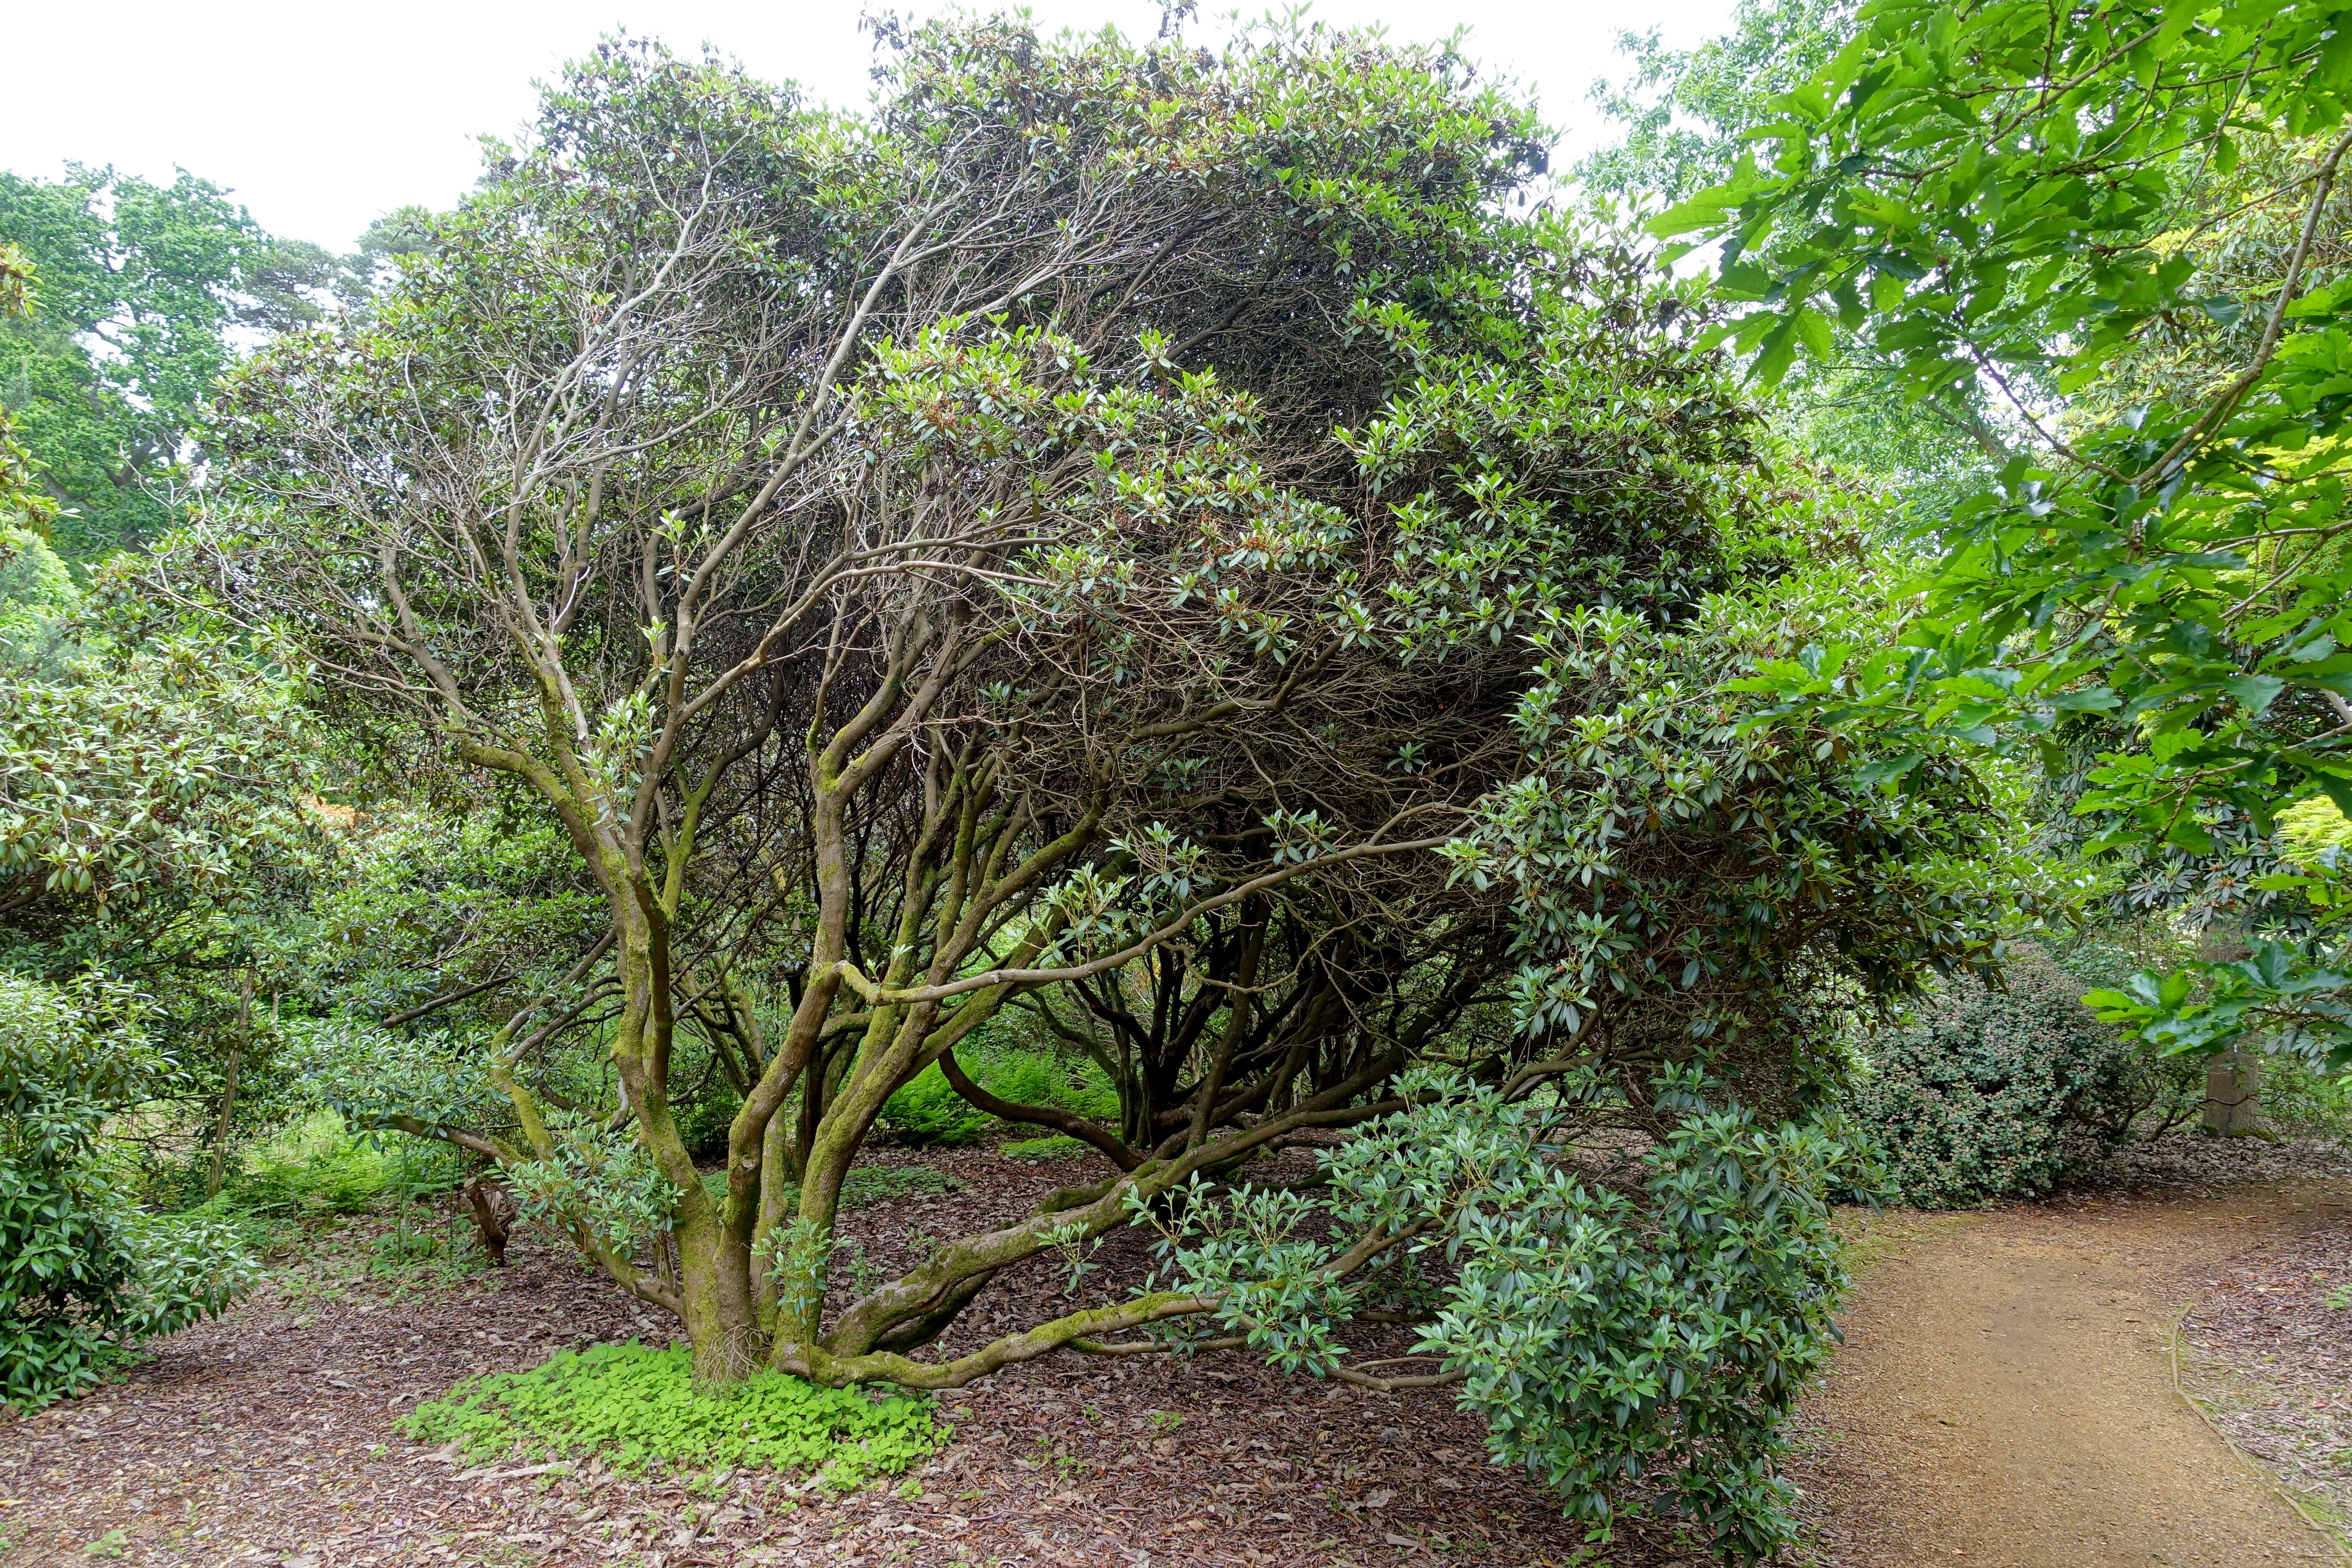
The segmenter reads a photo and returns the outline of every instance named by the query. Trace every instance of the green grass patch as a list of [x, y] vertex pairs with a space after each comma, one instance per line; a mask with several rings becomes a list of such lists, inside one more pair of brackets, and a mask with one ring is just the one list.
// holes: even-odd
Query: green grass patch
[[705, 1394], [692, 1384], [690, 1350], [653, 1348], [634, 1342], [559, 1353], [540, 1367], [519, 1373], [489, 1373], [462, 1382], [442, 1398], [421, 1404], [399, 1424], [404, 1435], [422, 1443], [460, 1445], [460, 1452], [478, 1461], [520, 1455], [539, 1460], [600, 1454], [617, 1468], [729, 1467], [822, 1475], [828, 1486], [845, 1491], [882, 1475], [897, 1475], [944, 1446], [953, 1429], [940, 1423], [929, 1397], [872, 1398], [857, 1389], [833, 1390], [766, 1369], [721, 1394]]
[[1023, 1161], [1040, 1162], [1065, 1158], [1087, 1152], [1089, 1146], [1078, 1139], [1064, 1135], [1051, 1135], [1009, 1142], [1000, 1146], [997, 1152], [1003, 1157]]
[[[1091, 1062], [1043, 1050], [999, 1047], [962, 1053], [960, 1058], [980, 1085], [1000, 1098], [1021, 1104], [1055, 1106], [1098, 1120], [1115, 1118], [1119, 1108], [1117, 1092], [1100, 1069]], [[879, 1119], [898, 1135], [908, 1142], [949, 1145], [973, 1144], [1000, 1123], [961, 1099], [934, 1063], [890, 1097]]]
[[[914, 1165], [899, 1167], [853, 1166], [844, 1182], [839, 1208], [844, 1214], [917, 1195], [961, 1191], [968, 1184], [952, 1176], [927, 1166]], [[723, 1201], [728, 1188], [724, 1171], [703, 1173], [704, 1187], [715, 1201]], [[786, 1184], [783, 1201], [788, 1213], [797, 1208], [799, 1195], [797, 1184]]]

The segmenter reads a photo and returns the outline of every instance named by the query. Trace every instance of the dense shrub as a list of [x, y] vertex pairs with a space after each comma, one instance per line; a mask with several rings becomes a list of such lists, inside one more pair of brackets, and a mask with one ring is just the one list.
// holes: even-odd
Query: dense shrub
[[422, 1442], [459, 1444], [469, 1457], [486, 1458], [520, 1452], [535, 1458], [596, 1452], [607, 1455], [622, 1468], [635, 1470], [656, 1465], [745, 1467], [821, 1474], [829, 1484], [845, 1490], [883, 1474], [896, 1474], [937, 1450], [947, 1438], [927, 1397], [871, 1399], [861, 1391], [829, 1389], [775, 1372], [760, 1372], [717, 1395], [694, 1387], [690, 1352], [651, 1348], [634, 1343], [559, 1353], [540, 1367], [518, 1373], [492, 1373], [462, 1383], [446, 1397], [422, 1404], [401, 1424], [406, 1435]]
[[1462, 1378], [1456, 1402], [1486, 1419], [1493, 1461], [1526, 1468], [1604, 1540], [1619, 1514], [1657, 1511], [1692, 1519], [1727, 1561], [1759, 1562], [1790, 1539], [1792, 1489], [1776, 1474], [1783, 1419], [1828, 1354], [1831, 1317], [1847, 1280], [1825, 1194], [1854, 1152], [1819, 1126], [1762, 1123], [1740, 1107], [1715, 1108], [1698, 1074], [1672, 1071], [1654, 1086], [1655, 1102], [1678, 1108], [1678, 1123], [1643, 1153], [1602, 1178], [1603, 1152], [1578, 1145], [1612, 1088], [1598, 1072], [1571, 1074], [1556, 1100], [1517, 1101], [1414, 1069], [1401, 1087], [1416, 1107], [1375, 1121], [1326, 1159], [1326, 1193], [1242, 1189], [1220, 1201], [1199, 1184], [1181, 1194], [1170, 1223], [1138, 1201], [1135, 1218], [1161, 1231], [1155, 1251], [1176, 1287], [1219, 1303], [1202, 1332], [1240, 1332], [1280, 1369], [1324, 1374], [1339, 1366], [1347, 1327], [1367, 1307], [1391, 1308], [1389, 1280], [1335, 1278], [1330, 1259], [1365, 1237], [1403, 1237], [1391, 1268], [1420, 1261], [1445, 1279], [1412, 1315], [1426, 1325], [1415, 1348]]
[[157, 1089], [171, 1069], [140, 1028], [144, 1001], [125, 988], [90, 978], [68, 988], [0, 972], [0, 1401], [35, 1407], [89, 1387], [117, 1348], [215, 1313], [250, 1283], [255, 1270], [227, 1224], [202, 1217], [149, 1217], [132, 1207], [101, 1158], [101, 1137], [110, 1116]]
[[1924, 1208], [1962, 1206], [2048, 1188], [2074, 1152], [2105, 1152], [2130, 1136], [2133, 1122], [2166, 1089], [2158, 1067], [2093, 1015], [2079, 1000], [2085, 986], [2045, 955], [2030, 952], [2011, 963], [1999, 987], [1969, 978], [1945, 982], [1922, 1004], [1909, 1026], [1883, 1034], [1865, 1046], [1864, 1070], [1848, 1092], [1848, 1112], [1884, 1147], [1893, 1198]]
[[726, 1153], [728, 1135], [733, 1119], [741, 1107], [741, 1097], [728, 1086], [718, 1086], [683, 1106], [677, 1113], [680, 1137], [691, 1155], [698, 1161], [724, 1159]]

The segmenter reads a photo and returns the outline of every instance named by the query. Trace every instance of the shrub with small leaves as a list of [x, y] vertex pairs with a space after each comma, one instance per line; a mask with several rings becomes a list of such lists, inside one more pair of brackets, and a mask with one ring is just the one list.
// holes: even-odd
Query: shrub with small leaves
[[2045, 956], [2031, 951], [2011, 961], [2000, 988], [1969, 977], [1944, 983], [1922, 1004], [1910, 1026], [1883, 1035], [1864, 1047], [1865, 1068], [1846, 1092], [1850, 1116], [1885, 1149], [1891, 1197], [1921, 1208], [1965, 1206], [2049, 1188], [2076, 1150], [2105, 1152], [2128, 1137], [2133, 1118], [2154, 1093], [2154, 1064], [2079, 1001], [2084, 986]]

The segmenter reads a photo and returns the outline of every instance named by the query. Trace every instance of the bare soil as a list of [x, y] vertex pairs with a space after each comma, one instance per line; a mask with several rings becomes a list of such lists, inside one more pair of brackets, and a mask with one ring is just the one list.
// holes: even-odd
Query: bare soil
[[2183, 1142], [2069, 1196], [1966, 1215], [1886, 1215], [1864, 1226], [1864, 1273], [1830, 1379], [1807, 1411], [1796, 1475], [1807, 1490], [1826, 1563], [1876, 1568], [1965, 1563], [2014, 1568], [2164, 1563], [2179, 1568], [2337, 1563], [2335, 1548], [2281, 1496], [2270, 1479], [2230, 1448], [2174, 1391], [2171, 1335], [2183, 1310], [2229, 1274], [2233, 1258], [2250, 1248], [2352, 1234], [2352, 1183], [2330, 1152]]

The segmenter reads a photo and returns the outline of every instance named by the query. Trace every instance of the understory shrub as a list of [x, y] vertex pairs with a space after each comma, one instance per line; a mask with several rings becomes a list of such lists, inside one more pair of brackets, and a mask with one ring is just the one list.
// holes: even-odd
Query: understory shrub
[[1869, 1042], [1863, 1068], [1845, 1096], [1848, 1113], [1883, 1149], [1891, 1200], [1917, 1207], [1961, 1207], [2048, 1189], [2072, 1157], [2107, 1152], [2131, 1135], [2133, 1122], [2165, 1089], [2161, 1067], [2097, 1018], [2079, 999], [2085, 986], [2045, 955], [2030, 952], [2012, 961], [2000, 987], [1969, 977], [1944, 982], [1922, 1003], [1912, 1021]]
[[105, 1162], [102, 1145], [109, 1119], [154, 1092], [172, 1073], [172, 1064], [144, 1037], [144, 1000], [125, 987], [92, 977], [61, 986], [0, 972], [0, 1401], [35, 1408], [93, 1385], [109, 1359], [141, 1339], [169, 1332], [220, 1310], [252, 1284], [257, 1267], [241, 1247], [233, 1226], [204, 1216], [149, 1216], [131, 1204]]
[[683, 1107], [677, 1114], [680, 1138], [696, 1160], [725, 1158], [728, 1134], [732, 1120], [740, 1110], [741, 1097], [729, 1086], [719, 1083]]
[[976, 1142], [994, 1120], [961, 1099], [935, 1063], [890, 1096], [880, 1112], [879, 1121], [904, 1142], [919, 1144], [963, 1145]]
[[401, 1423], [404, 1434], [420, 1442], [457, 1445], [468, 1458], [485, 1459], [518, 1454], [538, 1459], [598, 1454], [621, 1469], [638, 1471], [656, 1466], [755, 1468], [822, 1476], [831, 1487], [848, 1490], [878, 1476], [898, 1474], [939, 1449], [951, 1435], [927, 1397], [871, 1397], [858, 1389], [829, 1389], [778, 1372], [761, 1370], [719, 1394], [695, 1388], [690, 1351], [653, 1348], [634, 1342], [558, 1353], [541, 1366], [520, 1373], [487, 1374], [461, 1383], [446, 1396], [421, 1404]]
[[228, 1211], [282, 1219], [307, 1220], [363, 1214], [386, 1200], [446, 1191], [459, 1184], [463, 1173], [454, 1149], [404, 1139], [393, 1143], [350, 1132], [340, 1114], [330, 1108], [314, 1111], [243, 1151], [216, 1205]]
[[[1278, 1368], [1320, 1376], [1341, 1359], [1348, 1324], [1366, 1308], [1394, 1309], [1398, 1291], [1433, 1292], [1414, 1260], [1451, 1269], [1415, 1350], [1465, 1375], [1456, 1400], [1486, 1419], [1494, 1460], [1526, 1467], [1604, 1539], [1618, 1514], [1656, 1511], [1695, 1520], [1724, 1559], [1756, 1563], [1792, 1539], [1791, 1488], [1775, 1473], [1782, 1421], [1826, 1358], [1834, 1308], [1847, 1282], [1825, 1187], [1855, 1152], [1820, 1127], [1762, 1124], [1745, 1110], [1707, 1106], [1697, 1073], [1675, 1070], [1660, 1084], [1659, 1103], [1680, 1106], [1679, 1125], [1606, 1181], [1579, 1163], [1576, 1137], [1586, 1108], [1609, 1092], [1596, 1073], [1567, 1087], [1557, 1102], [1507, 1101], [1490, 1088], [1465, 1089], [1415, 1068], [1399, 1088], [1416, 1108], [1379, 1120], [1327, 1159], [1328, 1194], [1244, 1189], [1219, 1200], [1196, 1183], [1167, 1220], [1137, 1205], [1134, 1218], [1160, 1229], [1160, 1273], [1172, 1287], [1219, 1303], [1185, 1332], [1241, 1332]], [[1407, 1237], [1386, 1268], [1364, 1280], [1336, 1279], [1328, 1264], [1352, 1242], [1377, 1234]]]

